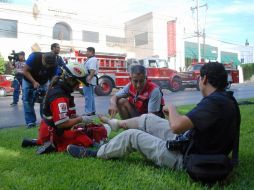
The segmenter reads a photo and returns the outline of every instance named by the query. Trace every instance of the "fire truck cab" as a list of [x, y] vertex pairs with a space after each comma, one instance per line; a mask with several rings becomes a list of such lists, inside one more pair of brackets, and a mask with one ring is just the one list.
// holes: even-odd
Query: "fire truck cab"
[[169, 69], [168, 63], [165, 59], [161, 59], [156, 57], [147, 57], [149, 58], [139, 59], [128, 59], [127, 62], [128, 68], [132, 65], [138, 64], [142, 65], [147, 68], [147, 73], [148, 79], [152, 81], [162, 88], [163, 89], [168, 89], [173, 92], [175, 92], [179, 91], [182, 87], [182, 81], [180, 77], [175, 70]]
[[[158, 84], [161, 88], [168, 89], [175, 92], [180, 90], [182, 84], [180, 76], [178, 76], [176, 71], [168, 68], [168, 64], [165, 60], [156, 58], [134, 59], [130, 59], [126, 60], [126, 54], [101, 53], [97, 52], [96, 57], [99, 63], [99, 74], [98, 72], [99, 84], [95, 88], [95, 94], [99, 96], [106, 96], [110, 94], [114, 88], [121, 88], [130, 82], [129, 77], [129, 70], [132, 65], [139, 64], [145, 66], [147, 70], [148, 79]], [[83, 64], [87, 58], [85, 53], [81, 51], [75, 51], [75, 57], [64, 57], [68, 61], [76, 61]]]

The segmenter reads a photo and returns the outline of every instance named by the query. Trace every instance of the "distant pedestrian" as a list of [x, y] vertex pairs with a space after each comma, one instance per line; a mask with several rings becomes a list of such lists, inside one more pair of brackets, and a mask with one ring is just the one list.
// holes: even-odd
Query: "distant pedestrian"
[[92, 47], [88, 47], [87, 50], [87, 59], [84, 63], [85, 69], [86, 74], [88, 75], [86, 79], [86, 80], [88, 84], [83, 87], [83, 89], [85, 100], [85, 114], [89, 116], [94, 115], [95, 115], [96, 111], [95, 106], [94, 92], [94, 88], [97, 84], [98, 80], [97, 76], [99, 68], [98, 61], [96, 57], [95, 56], [95, 49]]
[[60, 55], [59, 57], [60, 49], [60, 45], [58, 43], [55, 43], [51, 44], [51, 52], [55, 54], [57, 56], [56, 60], [57, 59], [58, 68], [57, 70], [57, 74], [59, 77], [62, 73], [62, 71], [61, 67], [64, 67], [66, 65], [62, 57]]
[[20, 92], [20, 88], [22, 85], [23, 74], [23, 70], [25, 63], [25, 53], [22, 51], [18, 53], [18, 61], [16, 61], [14, 65], [10, 66], [13, 68], [14, 68], [15, 77], [13, 83], [12, 82], [12, 86], [14, 89], [13, 98], [13, 102], [9, 105], [12, 106], [16, 106], [18, 104]]

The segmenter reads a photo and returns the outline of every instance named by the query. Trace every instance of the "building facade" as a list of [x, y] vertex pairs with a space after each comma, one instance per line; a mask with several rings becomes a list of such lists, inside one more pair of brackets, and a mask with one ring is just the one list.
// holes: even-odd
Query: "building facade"
[[[21, 51], [25, 51], [27, 55], [33, 51], [50, 51], [50, 44], [56, 42], [60, 44], [62, 53], [68, 53], [72, 50], [84, 50], [89, 46], [94, 46], [97, 52], [114, 53], [126, 53], [128, 58], [143, 58], [152, 56], [156, 56], [168, 60], [170, 68], [180, 71], [184, 69], [190, 64], [198, 60], [198, 52], [197, 39], [194, 30], [195, 26], [187, 23], [184, 18], [176, 18], [158, 13], [151, 12], [128, 21], [124, 23], [116, 28], [107, 26], [99, 20], [92, 20], [71, 9], [60, 9], [39, 1], [31, 6], [25, 6], [13, 4], [5, 2], [0, 3], [0, 35], [1, 41], [0, 52], [6, 59], [12, 50]], [[219, 61], [225, 63], [232, 63], [237, 66], [242, 58], [246, 62], [251, 57], [253, 60], [253, 50], [251, 55], [246, 55], [245, 51], [241, 52], [238, 46], [228, 44], [212, 39], [200, 37], [200, 50], [202, 61]]]
[[101, 26], [96, 22], [92, 21], [89, 19], [81, 19], [81, 17], [76, 11], [64, 10], [51, 7], [42, 3], [35, 3], [32, 7], [13, 4], [11, 3], [0, 3], [0, 35], [1, 41], [0, 52], [6, 59], [12, 50], [21, 51], [25, 51], [28, 55], [32, 51], [50, 51], [50, 44], [55, 43], [59, 43], [61, 46], [61, 50], [63, 53], [68, 52], [72, 49], [79, 50], [84, 50], [89, 46], [95, 47], [96, 51], [114, 53], [126, 53], [126, 49], [122, 45], [125, 44], [124, 29], [120, 30], [115, 30], [112, 35], [112, 29]]

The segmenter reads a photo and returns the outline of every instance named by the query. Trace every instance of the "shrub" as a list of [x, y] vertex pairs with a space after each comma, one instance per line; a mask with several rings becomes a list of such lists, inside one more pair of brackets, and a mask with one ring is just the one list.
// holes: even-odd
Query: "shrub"
[[250, 63], [248, 64], [242, 64], [241, 66], [243, 70], [243, 73], [244, 81], [248, 80], [252, 79], [251, 78], [254, 74], [254, 63]]

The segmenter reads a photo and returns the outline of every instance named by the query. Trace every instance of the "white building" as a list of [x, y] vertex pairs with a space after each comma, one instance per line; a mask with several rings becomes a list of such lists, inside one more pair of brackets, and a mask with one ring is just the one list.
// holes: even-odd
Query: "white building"
[[254, 46], [250, 46], [248, 40], [246, 40], [245, 46], [241, 46], [237, 49], [240, 49], [240, 57], [241, 63], [245, 64], [250, 63], [254, 63]]
[[[95, 20], [83, 15], [81, 12], [77, 12], [69, 7], [65, 9], [51, 6], [47, 1], [38, 1], [32, 7], [6, 3], [0, 3], [0, 37], [1, 41], [0, 52], [6, 59], [12, 50], [21, 51], [25, 51], [27, 55], [31, 52], [31, 47], [41, 51], [50, 51], [50, 44], [55, 42], [59, 43], [63, 52], [70, 52], [70, 49], [80, 50], [84, 50], [89, 46], [94, 46], [97, 52], [118, 53], [126, 53], [129, 58], [142, 58], [152, 56], [157, 56], [168, 60], [170, 68], [181, 70], [198, 58], [197, 38], [195, 36], [195, 24], [186, 18], [176, 18], [158, 13], [149, 13], [133, 19], [122, 24], [122, 26], [112, 27], [106, 26], [101, 19]], [[239, 48], [230, 44], [226, 44], [216, 40], [206, 38], [204, 44], [202, 38], [200, 38], [201, 46], [201, 57], [205, 60], [217, 60], [223, 62], [233, 62], [237, 64], [241, 58], [239, 52]]]
[[122, 53], [126, 53], [126, 49], [122, 47], [125, 42], [124, 33], [124, 29], [120, 30], [119, 29], [115, 30], [111, 28], [105, 28], [102, 23], [92, 21], [88, 18], [82, 19], [78, 13], [69, 9], [59, 9], [55, 7], [50, 7], [48, 4], [37, 2], [32, 7], [19, 5], [8, 3], [0, 3], [0, 37], [1, 41], [0, 52], [6, 59], [11, 52], [11, 50], [21, 51], [22, 50], [28, 54], [32, 52], [32, 47], [41, 51], [50, 51], [50, 44], [55, 43], [59, 43], [63, 52], [68, 52], [72, 49], [80, 50], [84, 50], [89, 46], [94, 46], [97, 52]]
[[[157, 56], [169, 60], [169, 67], [178, 70], [178, 71], [184, 69], [188, 65], [198, 60], [198, 53], [197, 38], [194, 32], [195, 26], [190, 21], [185, 18], [175, 18], [171, 16], [166, 16], [159, 13], [152, 13], [152, 12], [131, 20], [125, 23], [125, 36], [127, 41], [127, 45], [126, 49], [130, 52], [133, 52], [136, 58], [142, 58], [150, 56]], [[236, 45], [229, 44], [212, 39], [200, 37], [201, 57], [203, 61], [217, 61], [225, 63], [233, 63], [236, 65], [240, 63], [239, 50]]]

